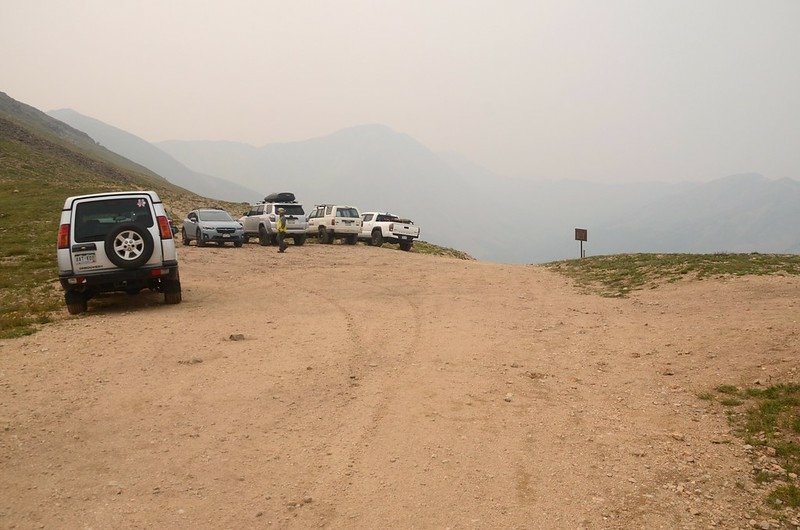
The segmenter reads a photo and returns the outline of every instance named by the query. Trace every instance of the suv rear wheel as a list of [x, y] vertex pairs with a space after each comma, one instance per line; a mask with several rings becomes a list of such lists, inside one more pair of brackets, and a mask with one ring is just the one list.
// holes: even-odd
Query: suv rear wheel
[[331, 243], [333, 239], [332, 234], [329, 236], [327, 231], [325, 227], [320, 226], [319, 229], [318, 236], [319, 242], [323, 244], [327, 244]]
[[306, 239], [306, 235], [296, 235], [298, 236], [293, 236], [293, 240], [295, 245], [297, 246], [301, 246], [305, 243]]
[[270, 242], [270, 238], [268, 233], [266, 229], [262, 224], [259, 228], [259, 244], [262, 246], [268, 246]]
[[130, 269], [139, 268], [149, 260], [154, 250], [154, 244], [152, 236], [148, 230], [134, 224], [122, 224], [111, 231], [105, 239], [105, 251], [109, 260], [115, 265], [121, 268]]
[[83, 300], [82, 302], [70, 304], [67, 304], [68, 314], [75, 315], [80, 314], [88, 310], [88, 304], [86, 300]]
[[164, 294], [164, 299], [166, 304], [176, 304], [180, 303], [182, 299], [181, 292], [181, 286], [179, 273], [176, 273], [175, 279], [168, 279], [162, 280], [162, 290]]
[[73, 291], [65, 291], [65, 301], [69, 314], [74, 315], [80, 314], [88, 310], [88, 299], [84, 293]]
[[357, 234], [350, 234], [346, 236], [345, 240], [346, 244], [351, 245], [355, 245], [357, 242]]
[[198, 247], [203, 247], [205, 246], [205, 242], [203, 239], [201, 231], [198, 229], [196, 232], [196, 242]]
[[177, 304], [181, 302], [182, 298], [181, 292], [179, 291], [177, 292], [170, 292], [164, 293], [165, 304]]
[[181, 231], [182, 238], [182, 242], [184, 246], [188, 246], [190, 243], [190, 241], [186, 232], [184, 228], [182, 228]]

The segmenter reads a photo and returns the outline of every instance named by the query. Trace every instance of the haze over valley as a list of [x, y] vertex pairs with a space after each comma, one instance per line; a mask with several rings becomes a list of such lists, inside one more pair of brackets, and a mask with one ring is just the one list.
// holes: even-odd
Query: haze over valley
[[423, 229], [423, 239], [463, 250], [482, 260], [527, 263], [578, 257], [578, 243], [574, 241], [574, 227], [588, 228], [589, 240], [584, 247], [588, 255], [628, 252], [800, 252], [800, 182], [792, 179], [771, 179], [753, 172], [733, 175], [702, 182], [642, 182], [609, 184], [564, 180], [528, 180], [497, 175], [455, 153], [436, 153], [413, 138], [382, 125], [362, 125], [310, 140], [257, 147], [237, 142], [203, 141], [169, 141], [152, 143], [71, 110], [59, 110], [48, 113], [93, 137], [98, 143], [168, 178], [174, 183], [202, 195], [226, 200], [256, 202], [273, 191], [293, 191], [306, 206], [326, 202], [353, 204], [363, 210], [385, 210], [414, 219]]
[[199, 8], [185, 1], [136, 9], [131, 5], [82, 0], [77, 5], [9, 0], [0, 19], [0, 45], [4, 51], [4, 93], [70, 124], [104, 146], [176, 184], [211, 199], [252, 202], [273, 191], [293, 191], [303, 203], [346, 202], [364, 209], [387, 210], [418, 221], [425, 239], [463, 249], [484, 260], [527, 263], [579, 256], [573, 229], [588, 228], [587, 253], [683, 251], [688, 252], [798, 252], [797, 182], [800, 177], [800, 31], [800, 3], [790, 0], [761, 3], [677, 0], [663, 3], [544, 0], [537, 2], [388, 1], [384, 2], [288, 3], [239, 0]]

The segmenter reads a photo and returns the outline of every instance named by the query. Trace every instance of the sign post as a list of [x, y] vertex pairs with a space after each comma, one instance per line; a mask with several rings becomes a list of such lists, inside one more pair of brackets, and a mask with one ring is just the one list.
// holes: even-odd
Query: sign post
[[588, 240], [588, 233], [587, 229], [575, 228], [575, 240], [580, 241], [580, 257], [583, 258], [585, 257], [585, 253], [583, 249], [583, 242]]

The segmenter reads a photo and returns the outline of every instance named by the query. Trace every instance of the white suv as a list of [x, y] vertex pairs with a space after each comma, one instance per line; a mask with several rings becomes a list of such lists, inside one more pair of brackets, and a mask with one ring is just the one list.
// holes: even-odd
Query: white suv
[[332, 243], [334, 239], [344, 239], [346, 243], [352, 245], [356, 244], [361, 229], [362, 223], [358, 209], [351, 206], [325, 204], [316, 206], [315, 210], [310, 213], [307, 219], [308, 223], [307, 233], [318, 237], [320, 243], [327, 244]]
[[175, 242], [166, 211], [158, 195], [152, 191], [130, 191], [76, 196], [67, 198], [62, 211], [58, 239], [57, 252], [60, 282], [65, 292], [65, 301], [70, 314], [78, 314], [87, 310], [87, 301], [97, 293], [118, 291], [135, 294], [145, 288], [164, 293], [165, 303], [176, 304], [181, 301], [181, 291]]
[[306, 219], [302, 204], [294, 202], [266, 202], [256, 204], [238, 220], [244, 227], [243, 241], [247, 243], [250, 237], [257, 237], [262, 246], [277, 245], [277, 233], [276, 222], [279, 215], [278, 210], [283, 207], [286, 219], [287, 238], [292, 238], [295, 245], [304, 245], [306, 238]]

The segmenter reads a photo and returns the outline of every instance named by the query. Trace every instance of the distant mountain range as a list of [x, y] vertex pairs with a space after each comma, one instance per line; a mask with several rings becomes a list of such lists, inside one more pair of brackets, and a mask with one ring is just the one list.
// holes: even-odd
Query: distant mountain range
[[95, 119], [81, 114], [71, 109], [49, 110], [48, 115], [86, 133], [100, 145], [159, 174], [173, 183], [206, 197], [238, 202], [255, 200], [260, 194], [233, 182], [191, 170], [160, 149], [148, 142], [134, 135]]
[[435, 153], [409, 136], [382, 125], [357, 126], [310, 140], [257, 147], [235, 142], [201, 141], [172, 141], [150, 144], [124, 132], [68, 110], [52, 112], [75, 125], [80, 124], [100, 143], [191, 190], [207, 196], [255, 202], [273, 191], [293, 191], [305, 205], [327, 202], [352, 204], [364, 210], [385, 210], [413, 219], [422, 226], [423, 239], [464, 250], [481, 259], [508, 262], [540, 262], [578, 256], [578, 244], [574, 239], [574, 227], [588, 228], [589, 240], [584, 247], [589, 255], [628, 252], [749, 252], [800, 253], [800, 182], [791, 179], [771, 180], [752, 172], [701, 183], [668, 183], [602, 184], [573, 181], [511, 179], [499, 176], [456, 153]]
[[423, 227], [424, 234], [435, 241], [461, 248], [482, 259], [516, 262], [538, 262], [578, 256], [579, 246], [574, 240], [574, 227], [588, 228], [587, 254], [631, 252], [799, 252], [800, 240], [800, 182], [788, 179], [773, 181], [752, 172], [703, 183], [660, 183], [602, 184], [573, 181], [530, 181], [501, 177], [457, 154], [436, 154], [412, 138], [380, 125], [368, 125], [343, 130], [331, 135], [300, 142], [268, 145], [260, 148], [229, 142], [164, 141], [156, 145], [191, 168], [266, 190], [294, 190], [307, 202], [347, 202], [368, 209], [385, 209], [415, 218]]

